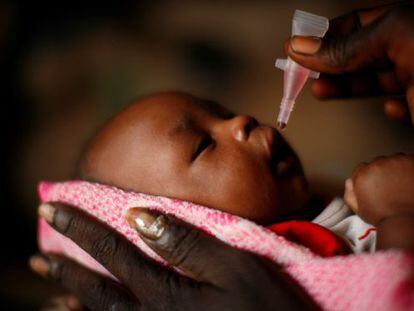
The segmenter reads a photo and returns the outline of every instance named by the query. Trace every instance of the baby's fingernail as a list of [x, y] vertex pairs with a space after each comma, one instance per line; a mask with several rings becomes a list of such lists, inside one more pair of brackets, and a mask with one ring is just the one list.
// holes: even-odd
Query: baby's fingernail
[[49, 275], [50, 267], [50, 263], [47, 259], [43, 257], [38, 255], [33, 255], [35, 256], [30, 257], [29, 261], [29, 265], [32, 270], [36, 273], [44, 277], [46, 277]]
[[321, 45], [322, 42], [320, 38], [316, 37], [315, 37], [293, 36], [290, 41], [292, 49], [294, 52], [303, 54], [308, 55], [314, 55], [320, 49]]
[[164, 231], [167, 224], [167, 220], [165, 216], [153, 213], [147, 209], [143, 208], [132, 208], [127, 211], [126, 218], [130, 226], [138, 231], [138, 233], [149, 239], [154, 240], [159, 239], [162, 235]]
[[44, 203], [42, 203], [38, 208], [38, 214], [45, 219], [48, 223], [52, 223], [56, 209], [55, 207], [50, 204]]

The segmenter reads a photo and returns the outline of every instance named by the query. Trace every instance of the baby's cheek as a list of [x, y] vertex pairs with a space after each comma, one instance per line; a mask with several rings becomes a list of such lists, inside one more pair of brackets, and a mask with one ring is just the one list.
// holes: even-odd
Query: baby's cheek
[[205, 183], [204, 193], [205, 199], [214, 202], [208, 206], [245, 218], [261, 223], [270, 222], [275, 218], [277, 202], [279, 195], [279, 190], [277, 184], [274, 180], [268, 166], [263, 162], [249, 154], [238, 153], [231, 156], [221, 158], [219, 162], [213, 163], [206, 163], [203, 167], [203, 183]]
[[299, 211], [305, 205], [309, 198], [310, 193], [309, 190], [308, 183], [305, 177], [301, 175], [297, 175], [284, 180], [279, 181], [279, 189], [280, 195], [278, 199], [280, 206], [278, 209], [279, 214], [285, 216], [289, 216]]
[[282, 189], [277, 181], [275, 181], [268, 166], [262, 165], [261, 163], [255, 167], [253, 167], [244, 175], [245, 181], [243, 187], [240, 191], [239, 197], [244, 199], [241, 203], [244, 208], [244, 212], [247, 217], [248, 218], [261, 224], [270, 223], [279, 217], [281, 213], [281, 199]]
[[275, 220], [279, 216], [281, 211], [280, 209], [281, 205], [279, 201], [280, 193], [276, 183], [264, 180], [258, 180], [251, 184], [246, 184], [244, 188], [231, 198], [234, 203], [237, 203], [237, 214], [243, 217], [254, 221], [261, 224], [269, 223]]

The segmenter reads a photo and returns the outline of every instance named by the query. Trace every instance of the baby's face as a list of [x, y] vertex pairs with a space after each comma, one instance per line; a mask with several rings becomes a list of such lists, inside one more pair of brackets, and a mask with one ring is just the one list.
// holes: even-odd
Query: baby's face
[[263, 224], [269, 223], [296, 211], [302, 206], [308, 195], [307, 186], [299, 160], [293, 151], [279, 133], [273, 128], [258, 124], [256, 120], [247, 116], [235, 115], [219, 105], [180, 93], [163, 93], [145, 98], [129, 106], [106, 125], [98, 134], [90, 144], [81, 167], [83, 178], [116, 186], [128, 190], [182, 199], [241, 216]]

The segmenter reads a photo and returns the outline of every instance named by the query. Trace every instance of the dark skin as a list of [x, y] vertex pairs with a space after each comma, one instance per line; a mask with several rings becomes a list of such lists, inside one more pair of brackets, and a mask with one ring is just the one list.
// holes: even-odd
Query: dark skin
[[324, 100], [338, 98], [348, 98], [372, 96], [381, 96], [385, 98], [384, 111], [390, 119], [411, 123], [414, 121], [414, 64], [412, 57], [414, 50], [414, 4], [412, 0], [403, 2], [355, 11], [331, 20], [328, 32], [323, 40], [311, 37], [296, 36], [286, 41], [285, 48], [286, 54], [300, 64], [308, 68], [322, 73], [320, 79], [314, 81], [312, 87], [313, 94], [318, 98]]
[[[368, 10], [364, 10], [347, 14], [332, 21], [327, 42], [317, 42], [318, 47], [311, 54], [295, 52], [291, 44], [312, 38], [296, 38], [286, 44], [286, 50], [290, 56], [298, 62], [310, 68], [328, 74], [314, 84], [313, 91], [318, 98], [350, 97], [373, 94], [404, 94], [401, 98], [388, 99], [385, 106], [386, 114], [394, 119], [409, 121], [414, 114], [411, 78], [414, 64], [411, 56], [414, 52], [412, 34], [414, 30], [411, 19], [406, 17], [413, 13], [412, 7], [395, 5]], [[167, 260], [174, 263], [174, 256], [187, 266], [186, 270], [203, 275], [209, 271], [210, 281], [215, 271], [225, 271], [226, 284], [232, 288], [231, 294], [227, 291], [206, 295], [217, 303], [223, 302], [221, 307], [225, 309], [232, 302], [242, 310], [266, 309], [269, 303], [277, 301], [276, 305], [281, 309], [309, 307], [309, 299], [298, 293], [297, 287], [286, 286], [286, 279], [278, 273], [271, 273], [260, 264], [261, 259], [229, 248], [206, 236], [200, 237], [200, 232], [172, 220], [169, 224], [173, 224], [175, 230], [169, 230], [168, 238], [161, 245], [146, 240], [153, 249]], [[52, 222], [57, 230], [68, 236], [101, 262], [143, 301], [142, 305], [151, 310], [151, 302], [156, 301], [153, 306], [166, 306], [172, 297], [177, 308], [186, 309], [190, 303], [198, 303], [200, 299], [199, 293], [191, 296], [192, 287], [184, 283], [166, 282], [161, 276], [166, 276], [159, 269], [143, 261], [143, 257], [127, 247], [115, 247], [111, 241], [120, 241], [120, 237], [98, 223], [65, 207], [56, 205], [55, 217]], [[118, 295], [119, 291], [113, 289], [112, 283], [103, 287], [98, 285], [106, 284], [106, 280], [68, 260], [54, 258], [44, 271], [68, 288], [90, 307], [106, 310], [117, 301], [120, 310], [134, 309], [127, 297]], [[147, 290], [147, 284], [130, 284], [123, 281], [144, 275], [148, 283], [174, 295], [166, 297]], [[383, 232], [390, 228], [404, 224], [408, 231], [407, 217], [401, 216], [387, 217], [388, 221], [383, 223]], [[57, 225], [59, 217], [65, 219], [81, 230], [67, 230]], [[218, 258], [210, 265], [210, 256], [205, 256], [206, 249], [212, 253], [221, 253], [223, 259]], [[395, 240], [388, 243], [384, 248], [397, 247], [407, 250], [407, 245], [396, 245]], [[270, 289], [262, 286], [262, 278], [266, 279], [271, 276]], [[180, 236], [177, 231], [186, 236], [183, 243], [175, 244]], [[363, 27], [370, 24], [378, 18], [382, 20], [367, 28]], [[245, 291], [240, 288], [246, 285], [252, 285]], [[368, 201], [363, 200], [363, 205], [368, 206]], [[244, 271], [239, 276], [235, 271]], [[298, 303], [294, 307], [288, 303]], [[124, 245], [121, 241], [115, 245]], [[216, 310], [221, 306], [215, 304]], [[236, 267], [234, 271], [228, 267]], [[181, 284], [174, 288], [173, 284]], [[369, 68], [370, 74], [365, 74]], [[361, 187], [356, 185], [354, 190]], [[390, 54], [393, 50], [398, 52]]]
[[[414, 52], [414, 1], [404, 2], [353, 12], [332, 20], [326, 38], [322, 40], [306, 37], [295, 37], [285, 43], [285, 51], [293, 60], [306, 67], [325, 74], [313, 83], [313, 94], [320, 99], [347, 98], [366, 96], [385, 96], [384, 111], [389, 118], [413, 124], [414, 120], [414, 64], [412, 56]], [[400, 155], [381, 157], [367, 164], [360, 164], [346, 184], [345, 199], [355, 212], [367, 222], [378, 226], [377, 249], [398, 248], [414, 251], [414, 216], [414, 159], [412, 155]]]
[[396, 155], [385, 157], [379, 157], [369, 163], [360, 164], [354, 172], [351, 178], [346, 181], [345, 199], [350, 207], [362, 218], [367, 222], [377, 226], [378, 233], [377, 242], [377, 249], [383, 249], [396, 248], [414, 251], [414, 197], [413, 193], [414, 187], [414, 155], [404, 154], [396, 154]]
[[169, 92], [147, 97], [129, 106], [106, 125], [91, 142], [81, 163], [81, 172], [84, 179], [95, 181], [134, 191], [177, 198], [231, 213], [250, 219], [262, 224], [268, 224], [290, 215], [298, 213], [310, 198], [307, 186], [300, 163], [296, 155], [280, 134], [273, 128], [259, 124], [254, 118], [242, 115], [235, 115], [222, 107], [183, 93]]
[[[108, 228], [73, 209], [59, 204], [54, 204], [55, 211], [50, 223], [55, 229], [78, 243], [80, 247], [90, 254], [118, 279], [122, 285], [87, 269], [70, 260], [54, 256], [32, 258], [31, 266], [36, 272], [59, 282], [79, 298], [84, 305], [93, 310], [258, 310], [275, 310], [275, 308], [282, 310], [318, 310], [316, 304], [276, 265], [247, 252], [231, 248], [219, 241], [198, 230], [169, 217], [164, 218], [162, 234], [157, 238], [146, 235], [138, 228], [136, 229], [148, 246], [174, 266], [187, 274], [190, 278], [182, 276], [176, 272], [160, 266], [142, 254], [136, 247]], [[146, 219], [160, 217], [145, 210]]]
[[[238, 215], [265, 224], [293, 215], [309, 216], [301, 211], [311, 199], [298, 157], [279, 133], [273, 128], [261, 125], [252, 117], [233, 114], [220, 106], [183, 93], [169, 92], [146, 97], [132, 104], [108, 123], [90, 143], [80, 163], [80, 171], [83, 178], [135, 191], [183, 199]], [[160, 310], [222, 310], [226, 309], [249, 310], [259, 307], [263, 310], [273, 309], [275, 304], [284, 309], [318, 309], [308, 296], [275, 264], [241, 251], [230, 248], [194, 228], [177, 225], [174, 218], [166, 218], [164, 235], [155, 239], [144, 234], [143, 238], [156, 252], [191, 278], [183, 277], [148, 260], [133, 246], [99, 223], [89, 224], [90, 220], [72, 209], [57, 204], [53, 219], [49, 219], [53, 227], [75, 241], [82, 239], [79, 245], [99, 261], [121, 281], [122, 287], [65, 259], [52, 257], [47, 260], [48, 275], [58, 280], [91, 309], [109, 309], [115, 304], [119, 309]], [[90, 291], [105, 283], [105, 291]], [[257, 285], [263, 288], [263, 294], [256, 293]], [[118, 265], [118, 258], [124, 258], [122, 267]]]

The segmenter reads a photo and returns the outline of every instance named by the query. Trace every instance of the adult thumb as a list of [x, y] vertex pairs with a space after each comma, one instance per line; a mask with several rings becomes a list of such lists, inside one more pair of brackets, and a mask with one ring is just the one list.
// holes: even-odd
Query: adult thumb
[[231, 269], [234, 275], [239, 275], [247, 269], [246, 264], [258, 259], [250, 254], [231, 247], [199, 230], [171, 216], [164, 215], [144, 208], [135, 207], [130, 209], [127, 213], [126, 217], [130, 225], [138, 232], [145, 243], [154, 251], [168, 262], [172, 266], [177, 268], [189, 277], [195, 280], [215, 285], [220, 287], [228, 281], [229, 269]]
[[380, 23], [375, 23], [349, 34], [345, 34], [334, 35], [324, 39], [313, 37], [295, 36], [286, 42], [285, 49], [288, 56], [301, 65], [312, 70], [329, 74], [337, 74], [361, 71], [369, 67], [381, 68], [389, 65], [389, 61], [386, 56], [387, 41], [384, 32], [380, 30]]

